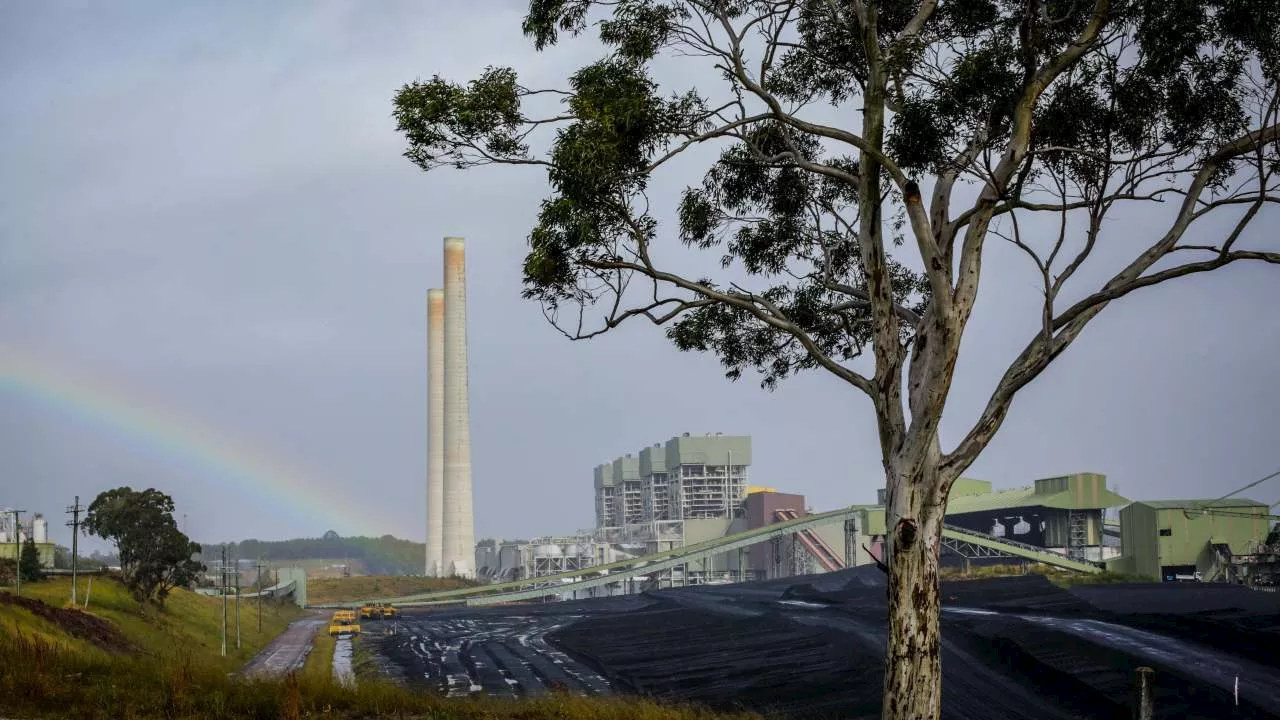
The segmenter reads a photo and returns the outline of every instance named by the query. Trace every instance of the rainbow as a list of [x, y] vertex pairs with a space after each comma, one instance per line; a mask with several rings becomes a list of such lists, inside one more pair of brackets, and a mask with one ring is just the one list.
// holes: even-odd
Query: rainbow
[[356, 505], [321, 490], [332, 485], [314, 483], [312, 475], [291, 464], [266, 455], [245, 442], [228, 437], [190, 417], [186, 417], [102, 377], [15, 348], [0, 346], [0, 395], [9, 394], [29, 401], [69, 418], [87, 420], [129, 439], [149, 452], [175, 461], [195, 472], [233, 482], [251, 498], [266, 498], [277, 506], [277, 512], [312, 523], [321, 518], [343, 533], [378, 527], [377, 521], [357, 523], [362, 527], [351, 527]]

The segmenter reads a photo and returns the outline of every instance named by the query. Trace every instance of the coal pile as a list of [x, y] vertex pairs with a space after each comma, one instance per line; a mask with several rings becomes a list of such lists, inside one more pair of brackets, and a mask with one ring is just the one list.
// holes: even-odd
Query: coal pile
[[[1203, 593], [1165, 594], [1155, 603], [1152, 586], [1094, 586], [1066, 592], [1038, 575], [944, 583], [944, 718], [951, 720], [1002, 718], [1048, 719], [1129, 717], [1134, 669], [1143, 665], [1155, 668], [1159, 718], [1280, 718], [1280, 645], [1250, 646], [1202, 642], [1213, 627], [1243, 642], [1243, 633], [1280, 624], [1280, 597], [1227, 600], [1227, 593], [1208, 601]], [[875, 582], [876, 569], [861, 568], [832, 574], [819, 585], [812, 578], [653, 592], [649, 608], [603, 617], [588, 616], [550, 634], [547, 638], [627, 690], [662, 698], [694, 701], [725, 709], [748, 708], [786, 717], [874, 718], [879, 714], [887, 613], [883, 584]], [[1181, 613], [1120, 613], [1144, 606]], [[1192, 625], [1161, 624], [1159, 618], [1176, 616]], [[1235, 705], [1234, 682], [1240, 676], [1240, 703]]]
[[[583, 695], [640, 694], [672, 701], [691, 701], [722, 709], [752, 709], [780, 718], [879, 718], [887, 621], [884, 575], [873, 567], [766, 582], [670, 589], [643, 594], [564, 603], [534, 603], [467, 610], [405, 611], [398, 633], [375, 644], [393, 676], [452, 695], [537, 696], [559, 687]], [[1158, 718], [1280, 718], [1280, 595], [1204, 585], [1095, 585], [1063, 590], [1037, 575], [943, 583], [943, 717], [949, 720], [1074, 720], [1130, 717], [1134, 671], [1141, 665], [1154, 668]]]

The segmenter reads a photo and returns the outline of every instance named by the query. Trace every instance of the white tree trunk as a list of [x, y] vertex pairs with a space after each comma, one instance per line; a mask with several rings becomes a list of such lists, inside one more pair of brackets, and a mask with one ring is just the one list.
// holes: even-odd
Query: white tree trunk
[[930, 468], [924, 476], [914, 478], [891, 475], [886, 521], [889, 576], [888, 599], [889, 624], [882, 720], [937, 720], [941, 713], [939, 553], [944, 511], [940, 504], [929, 500], [937, 497], [942, 481], [936, 470]]

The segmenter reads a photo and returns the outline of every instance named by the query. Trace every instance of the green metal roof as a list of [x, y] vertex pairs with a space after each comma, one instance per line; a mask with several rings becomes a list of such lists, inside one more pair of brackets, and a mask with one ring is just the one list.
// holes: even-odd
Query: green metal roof
[[1130, 503], [1127, 499], [1103, 487], [1094, 498], [1092, 493], [1082, 498], [1070, 490], [1066, 490], [1054, 493], [1037, 493], [1033, 486], [1019, 489], [1000, 491], [977, 495], [967, 495], [949, 498], [947, 511], [948, 515], [1038, 506], [1061, 509], [1100, 509], [1120, 506]]
[[1244, 498], [1229, 498], [1227, 499], [1194, 499], [1172, 500], [1141, 500], [1136, 502], [1157, 509], [1187, 509], [1210, 508], [1267, 508], [1266, 503]]

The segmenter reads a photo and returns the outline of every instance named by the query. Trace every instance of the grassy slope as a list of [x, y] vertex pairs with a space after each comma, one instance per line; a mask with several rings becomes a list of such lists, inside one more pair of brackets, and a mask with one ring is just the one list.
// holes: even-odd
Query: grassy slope
[[399, 576], [355, 576], [346, 578], [309, 579], [307, 583], [307, 602], [318, 604], [402, 596], [471, 586], [476, 583], [460, 579]]
[[[173, 590], [163, 609], [142, 608], [119, 582], [101, 577], [94, 579], [89, 596], [89, 612], [112, 623], [145, 654], [167, 656], [179, 651], [230, 671], [240, 667], [286, 627], [301, 612], [293, 605], [264, 603], [262, 633], [257, 631], [257, 603], [246, 599], [241, 601], [240, 624], [241, 648], [235, 648], [235, 610], [234, 597], [228, 604], [228, 657], [220, 657], [222, 606], [222, 599], [203, 596], [184, 590]], [[0, 625], [11, 634], [19, 624], [24, 633], [37, 632], [44, 639], [54, 641], [78, 653], [98, 653], [90, 642], [73, 637], [21, 608], [0, 605]], [[71, 579], [60, 577], [22, 586], [22, 596], [41, 600], [55, 607], [69, 606]], [[89, 584], [81, 578], [78, 598], [82, 607]]]
[[332, 679], [333, 671], [333, 659], [336, 643], [336, 639], [328, 634], [326, 627], [320, 627], [314, 637], [312, 649], [308, 654], [300, 675], [305, 679], [312, 682], [324, 682]]

